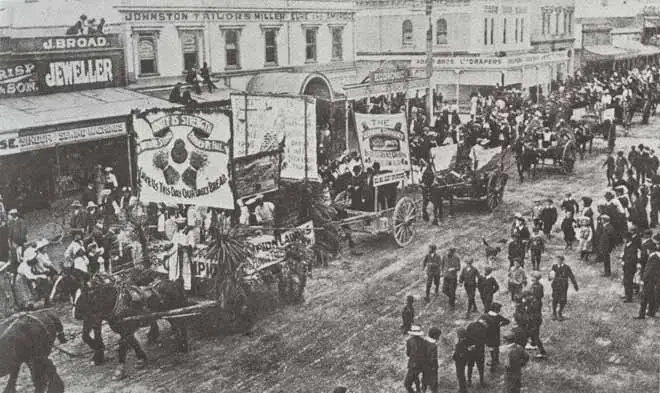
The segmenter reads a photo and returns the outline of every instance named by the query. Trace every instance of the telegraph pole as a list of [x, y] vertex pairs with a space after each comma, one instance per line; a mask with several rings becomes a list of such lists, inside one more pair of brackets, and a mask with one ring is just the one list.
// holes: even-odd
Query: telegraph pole
[[432, 86], [433, 64], [433, 33], [432, 14], [433, 0], [425, 0], [426, 10], [426, 15], [428, 19], [427, 41], [426, 52], [426, 73], [429, 85], [426, 90], [426, 104], [429, 122], [429, 124], [433, 124], [434, 117], [433, 92]]

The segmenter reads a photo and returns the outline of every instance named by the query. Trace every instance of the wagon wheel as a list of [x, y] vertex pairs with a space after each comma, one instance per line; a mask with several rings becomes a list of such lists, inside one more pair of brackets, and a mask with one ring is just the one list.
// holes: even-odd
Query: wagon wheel
[[493, 211], [502, 203], [505, 186], [508, 179], [508, 175], [504, 174], [500, 174], [492, 177], [489, 183], [488, 190], [486, 197], [486, 201], [489, 211]]
[[394, 240], [400, 247], [404, 247], [411, 243], [415, 234], [415, 229], [414, 225], [417, 218], [417, 209], [416, 205], [412, 199], [408, 197], [402, 197], [397, 203], [394, 209], [392, 220], [392, 232]]
[[577, 154], [575, 145], [571, 142], [566, 145], [563, 150], [562, 155], [561, 168], [563, 174], [571, 173], [574, 169]]

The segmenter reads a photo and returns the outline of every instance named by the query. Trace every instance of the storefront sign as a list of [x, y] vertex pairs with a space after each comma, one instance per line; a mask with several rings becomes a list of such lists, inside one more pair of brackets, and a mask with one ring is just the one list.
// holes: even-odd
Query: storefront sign
[[353, 12], [332, 11], [324, 12], [286, 12], [267, 10], [257, 10], [255, 11], [209, 11], [205, 12], [189, 11], [130, 11], [124, 12], [124, 20], [128, 22], [174, 22], [189, 21], [193, 22], [204, 21], [228, 21], [232, 22], [241, 21], [253, 21], [258, 22], [271, 21], [326, 22], [351, 21], [355, 18]]
[[12, 51], [17, 53], [28, 52], [75, 51], [114, 48], [120, 48], [119, 36], [116, 33], [111, 35], [106, 35], [92, 36], [88, 35], [68, 36], [41, 37], [21, 38], [16, 38], [12, 39]]
[[235, 205], [228, 181], [229, 140], [231, 135], [229, 117], [224, 113], [201, 113], [159, 112], [136, 115], [133, 119], [133, 129], [136, 134], [137, 168], [140, 185], [140, 199], [145, 202], [172, 204], [191, 204], [233, 210]]
[[125, 81], [124, 76], [123, 54], [118, 50], [103, 56], [88, 54], [73, 54], [69, 56], [61, 54], [55, 56], [41, 57], [33, 61], [14, 61], [0, 65], [0, 98], [35, 95], [89, 89], [116, 87], [123, 85]]
[[346, 96], [349, 100], [360, 99], [362, 98], [411, 91], [417, 89], [424, 89], [429, 87], [429, 79], [410, 79], [403, 82], [390, 83], [370, 84], [369, 83], [350, 85], [345, 85], [344, 89]]
[[405, 114], [365, 114], [355, 113], [355, 119], [362, 160], [365, 167], [372, 167], [375, 162], [379, 162], [381, 170], [395, 172], [393, 173], [410, 171], [410, 160], [408, 134], [406, 128], [406, 121]]
[[32, 95], [38, 92], [38, 82], [36, 70], [36, 63], [32, 62], [27, 62], [17, 63], [14, 62], [6, 64], [0, 64], [0, 98], [7, 97], [13, 97], [27, 95]]
[[0, 135], [0, 156], [56, 147], [57, 146], [73, 144], [122, 136], [127, 134], [126, 125], [123, 121], [116, 123], [104, 124], [78, 128], [61, 130], [49, 132], [29, 134], [15, 133]]
[[371, 72], [369, 79], [371, 83], [391, 83], [400, 82], [404, 81], [410, 77], [410, 71], [407, 69], [403, 69], [401, 70], [382, 70]]
[[273, 151], [250, 156], [234, 158], [232, 161], [234, 185], [234, 193], [236, 198], [241, 198], [254, 195], [260, 193], [265, 193], [277, 190], [279, 185], [281, 151]]
[[319, 179], [317, 166], [316, 135], [316, 110], [315, 101], [309, 97], [241, 95], [237, 94], [231, 96], [234, 129], [233, 142], [233, 157], [239, 157], [277, 150], [282, 142], [284, 143], [280, 177], [290, 179]]
[[[495, 57], [470, 57], [466, 56], [448, 57], [434, 57], [433, 62], [434, 68], [441, 69], [498, 69], [514, 67], [522, 67], [547, 63], [568, 61], [568, 57], [566, 51], [553, 52], [515, 56]], [[421, 67], [426, 65], [426, 57], [421, 56], [414, 59], [412, 64], [417, 67]]]

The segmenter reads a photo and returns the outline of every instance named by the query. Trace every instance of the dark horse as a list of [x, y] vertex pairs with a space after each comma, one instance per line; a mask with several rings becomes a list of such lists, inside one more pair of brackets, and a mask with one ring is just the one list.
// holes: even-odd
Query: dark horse
[[522, 138], [518, 138], [513, 145], [513, 149], [515, 156], [516, 164], [521, 184], [524, 180], [524, 173], [527, 172], [534, 179], [536, 175], [536, 168], [538, 164], [540, 156], [538, 152], [526, 145]]
[[592, 126], [587, 125], [578, 128], [575, 133], [576, 144], [580, 155], [581, 159], [584, 159], [585, 153], [587, 153], [587, 145], [588, 147], [588, 153], [591, 154], [592, 150], [594, 135], [592, 130]]
[[0, 376], [10, 375], [9, 381], [3, 393], [15, 393], [17, 378], [22, 364], [26, 363], [31, 370], [32, 380], [35, 386], [35, 393], [43, 393], [47, 391], [51, 393], [64, 393], [64, 385], [49, 357], [56, 337], [61, 344], [66, 342], [61, 321], [53, 313], [46, 311], [39, 312], [23, 313], [16, 314], [0, 322]]
[[422, 209], [423, 215], [423, 219], [428, 222], [430, 218], [427, 211], [427, 207], [429, 202], [433, 205], [433, 218], [432, 225], [438, 225], [438, 220], [442, 218], [443, 214], [443, 201], [445, 198], [449, 200], [449, 209], [451, 214], [453, 207], [453, 196], [451, 192], [444, 192], [434, 185], [435, 181], [435, 174], [430, 164], [428, 164], [425, 169], [422, 175], [422, 183], [423, 205]]
[[[124, 378], [124, 367], [129, 347], [133, 348], [138, 358], [138, 365], [143, 365], [147, 358], [135, 336], [135, 332], [140, 328], [151, 324], [152, 328], [154, 323], [124, 319], [151, 312], [165, 311], [188, 306], [183, 289], [180, 284], [167, 280], [157, 279], [147, 287], [135, 286], [108, 281], [94, 280], [84, 286], [80, 291], [74, 304], [74, 317], [93, 326], [100, 326], [101, 321], [107, 321], [111, 329], [120, 335], [118, 354], [119, 358], [119, 364], [113, 376], [114, 379]], [[188, 337], [187, 326], [184, 319], [170, 319], [170, 323], [175, 332], [178, 352], [188, 352]], [[103, 348], [101, 343], [97, 348]]]

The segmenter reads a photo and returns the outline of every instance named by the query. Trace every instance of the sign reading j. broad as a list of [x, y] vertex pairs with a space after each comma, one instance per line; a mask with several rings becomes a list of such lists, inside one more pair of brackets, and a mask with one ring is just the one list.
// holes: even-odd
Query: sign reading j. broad
[[78, 51], [114, 48], [120, 48], [119, 36], [115, 33], [110, 35], [88, 35], [66, 36], [37, 37], [27, 38], [18, 38], [12, 39], [12, 49], [15, 53], [36, 52], [73, 51]]

